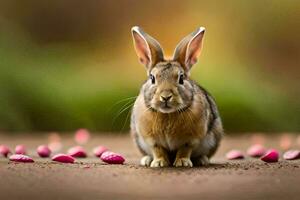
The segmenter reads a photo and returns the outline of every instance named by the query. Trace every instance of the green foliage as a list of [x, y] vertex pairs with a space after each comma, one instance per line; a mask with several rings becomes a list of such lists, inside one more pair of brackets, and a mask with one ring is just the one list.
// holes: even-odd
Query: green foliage
[[4, 1], [0, 7], [0, 131], [68, 131], [83, 127], [96, 131], [105, 131], [122, 132], [128, 130], [130, 106], [133, 102], [145, 77], [145, 71], [138, 63], [131, 41], [130, 26], [141, 25], [148, 32], [160, 41], [167, 53], [172, 51], [179, 40], [200, 25], [206, 27], [204, 49], [199, 62], [192, 71], [192, 76], [215, 97], [223, 120], [226, 132], [255, 131], [300, 131], [299, 52], [299, 5], [296, 1], [269, 1], [269, 3], [258, 1], [227, 1], [221, 2], [188, 0], [184, 1], [175, 0], [171, 5], [155, 0], [153, 1], [137, 1], [134, 6], [126, 1], [86, 1], [74, 2], [73, 6], [65, 2], [48, 2], [46, 7], [43, 1], [33, 1], [23, 4], [18, 1]]

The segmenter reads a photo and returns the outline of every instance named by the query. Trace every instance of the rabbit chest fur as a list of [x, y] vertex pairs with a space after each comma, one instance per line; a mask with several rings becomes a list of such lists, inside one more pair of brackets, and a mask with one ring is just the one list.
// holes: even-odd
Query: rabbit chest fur
[[141, 139], [142, 139], [151, 145], [162, 145], [166, 149], [170, 151], [174, 151], [184, 144], [188, 143], [192, 144], [199, 143], [201, 139], [205, 136], [206, 126], [205, 122], [202, 118], [206, 117], [205, 114], [205, 110], [196, 110], [198, 111], [189, 110], [179, 113], [179, 112], [167, 114], [156, 112], [152, 110], [147, 108], [143, 103], [143, 97], [139, 96], [134, 107], [133, 112], [135, 116], [135, 121], [131, 121], [134, 123], [133, 127], [136, 127], [137, 134], [140, 134]]

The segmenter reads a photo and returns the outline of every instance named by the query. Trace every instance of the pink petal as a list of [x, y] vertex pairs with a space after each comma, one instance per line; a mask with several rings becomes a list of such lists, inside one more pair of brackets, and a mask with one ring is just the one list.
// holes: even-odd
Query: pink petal
[[10, 149], [5, 145], [0, 145], [0, 155], [5, 156], [3, 157], [7, 157], [9, 153], [11, 153]]
[[47, 145], [40, 145], [39, 147], [38, 145], [37, 152], [40, 157], [49, 157], [51, 153], [51, 151]]
[[59, 134], [55, 132], [54, 132], [48, 135], [50, 136], [48, 138], [49, 142], [60, 142], [61, 140], [61, 138]]
[[26, 163], [30, 162], [34, 162], [34, 161], [31, 157], [21, 154], [14, 154], [10, 156], [9, 159], [9, 160], [17, 162], [22, 162]]
[[60, 142], [50, 142], [48, 145], [48, 146], [52, 152], [57, 152], [61, 150], [62, 148], [62, 143]]
[[241, 151], [237, 150], [233, 150], [229, 151], [226, 155], [226, 158], [230, 160], [237, 159], [243, 159], [244, 157], [243, 153]]
[[26, 153], [26, 149], [24, 145], [17, 145], [15, 148], [15, 153], [17, 154], [21, 154], [25, 155]]
[[300, 151], [298, 150], [290, 150], [288, 151], [283, 154], [283, 158], [287, 160], [292, 160], [299, 159], [300, 157]]
[[52, 152], [59, 152], [62, 148], [61, 138], [59, 134], [55, 132], [54, 132], [50, 134], [48, 140], [49, 140], [48, 145], [48, 146]]
[[257, 145], [252, 145], [252, 146], [248, 148], [247, 153], [249, 156], [254, 157], [259, 157], [263, 156], [266, 152], [266, 150], [262, 145], [256, 144]]
[[90, 138], [90, 134], [88, 130], [84, 129], [80, 129], [76, 131], [75, 136], [75, 141], [79, 144], [83, 144], [87, 143]]
[[122, 156], [116, 153], [109, 151], [107, 151], [103, 153], [100, 158], [101, 158], [101, 160], [109, 164], [123, 164], [125, 160]]
[[280, 139], [280, 145], [281, 149], [286, 150], [290, 148], [292, 144], [292, 140], [290, 136], [286, 134], [284, 134]]
[[262, 160], [266, 162], [278, 162], [279, 156], [279, 155], [278, 151], [274, 149], [270, 149], [270, 151], [269, 149], [263, 157], [261, 157], [261, 161]]
[[102, 146], [98, 146], [94, 148], [93, 152], [96, 157], [100, 157], [104, 152], [108, 150], [106, 147]]
[[76, 147], [73, 147], [68, 150], [68, 154], [73, 157], [80, 157], [82, 158], [87, 157], [87, 153], [86, 152], [83, 148], [84, 147], [78, 146], [74, 146]]
[[65, 163], [74, 163], [75, 159], [71, 156], [64, 154], [57, 154], [53, 156], [52, 159], [54, 161]]

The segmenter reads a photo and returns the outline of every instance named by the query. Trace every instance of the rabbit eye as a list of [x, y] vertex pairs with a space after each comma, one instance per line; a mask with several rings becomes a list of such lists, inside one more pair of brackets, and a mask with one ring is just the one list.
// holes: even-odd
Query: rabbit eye
[[184, 84], [184, 79], [183, 81], [184, 77], [182, 73], [179, 77], [179, 84]]
[[150, 74], [150, 79], [152, 84], [155, 84], [155, 79], [154, 75]]

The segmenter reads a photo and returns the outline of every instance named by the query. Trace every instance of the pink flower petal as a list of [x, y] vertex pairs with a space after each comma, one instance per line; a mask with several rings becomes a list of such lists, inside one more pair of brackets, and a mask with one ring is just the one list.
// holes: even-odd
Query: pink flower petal
[[292, 160], [299, 159], [300, 157], [300, 151], [298, 150], [290, 150], [288, 151], [283, 154], [283, 158], [286, 160]]
[[279, 156], [279, 155], [278, 151], [274, 149], [271, 149], [267, 151], [265, 155], [264, 154], [262, 158], [261, 156], [261, 160], [265, 161], [266, 162], [278, 162]]
[[229, 151], [226, 155], [226, 158], [230, 160], [237, 159], [243, 159], [244, 157], [243, 153], [241, 151], [237, 150], [233, 150]]
[[9, 153], [11, 153], [10, 149], [5, 145], [0, 145], [0, 155], [5, 156], [3, 157], [7, 157]]
[[25, 155], [26, 153], [26, 149], [24, 145], [17, 145], [15, 148], [15, 153], [17, 154], [21, 154]]
[[93, 152], [96, 157], [100, 157], [104, 152], [108, 150], [106, 147], [102, 146], [98, 146], [94, 148]]
[[76, 147], [73, 147], [68, 150], [68, 154], [73, 157], [79, 157], [83, 158], [87, 157], [87, 153], [86, 152], [83, 148], [84, 147], [78, 146], [74, 146]]
[[34, 162], [34, 161], [31, 157], [21, 154], [14, 154], [10, 156], [9, 159], [9, 160], [17, 162], [23, 162], [25, 163]]
[[64, 154], [57, 154], [53, 156], [52, 159], [54, 161], [65, 163], [74, 163], [75, 159], [71, 156]]
[[100, 159], [101, 157], [101, 160], [109, 164], [123, 164], [125, 160], [122, 156], [116, 153], [110, 151], [106, 151], [101, 155]]
[[59, 134], [55, 132], [54, 132], [50, 134], [49, 135], [48, 139], [49, 143], [48, 141], [48, 146], [52, 152], [59, 152], [62, 148], [61, 138]]
[[291, 135], [285, 134], [280, 138], [280, 145], [281, 149], [286, 150], [290, 148], [292, 144], [292, 140], [290, 136]]
[[54, 132], [48, 135], [50, 136], [48, 138], [49, 142], [60, 142], [61, 141], [61, 137], [60, 137], [59, 133]]
[[75, 136], [75, 141], [79, 144], [83, 144], [87, 143], [90, 138], [90, 134], [88, 130], [86, 129], [80, 129], [76, 131]]
[[37, 152], [40, 157], [49, 157], [51, 153], [51, 151], [47, 145], [40, 145], [39, 147], [38, 145]]
[[248, 148], [247, 153], [249, 156], [254, 157], [259, 157], [263, 156], [266, 152], [266, 150], [262, 145], [256, 144], [257, 145], [252, 145], [252, 146]]
[[62, 143], [60, 142], [50, 142], [48, 145], [49, 149], [53, 152], [59, 152], [62, 148]]

